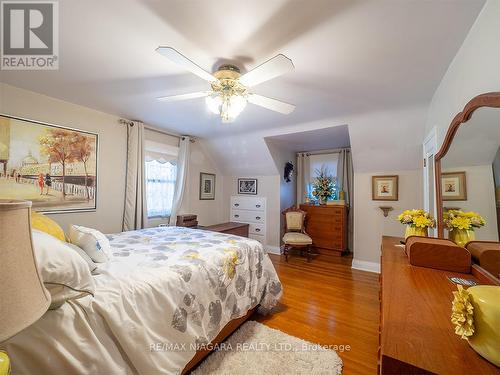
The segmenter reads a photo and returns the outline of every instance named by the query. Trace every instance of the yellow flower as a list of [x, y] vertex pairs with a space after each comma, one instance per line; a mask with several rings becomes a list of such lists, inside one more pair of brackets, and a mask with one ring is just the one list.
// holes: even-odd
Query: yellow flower
[[469, 218], [460, 216], [457, 216], [452, 219], [450, 224], [453, 228], [462, 229], [468, 230], [471, 229], [471, 221]]
[[474, 319], [473, 312], [474, 308], [470, 300], [470, 296], [467, 290], [464, 289], [462, 285], [457, 285], [458, 291], [453, 291], [454, 299], [452, 303], [452, 308], [451, 321], [455, 326], [455, 333], [463, 338], [461, 339], [466, 339], [474, 334], [475, 330], [474, 323]]
[[418, 216], [413, 219], [413, 222], [416, 227], [425, 228], [429, 226], [430, 226], [431, 222], [427, 217], [423, 216]]

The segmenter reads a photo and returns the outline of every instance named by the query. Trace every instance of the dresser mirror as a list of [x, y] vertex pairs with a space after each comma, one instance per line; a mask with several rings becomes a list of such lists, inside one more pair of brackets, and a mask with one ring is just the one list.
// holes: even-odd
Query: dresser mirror
[[[481, 94], [474, 98], [464, 107], [463, 111], [457, 114], [450, 125], [440, 150], [436, 155], [435, 167], [436, 173], [436, 188], [438, 233], [439, 237], [452, 239], [459, 245], [463, 246], [470, 240], [494, 242], [498, 242], [500, 237], [500, 92]], [[453, 230], [451, 237], [445, 221], [451, 212], [454, 218], [462, 214], [453, 211], [474, 212], [480, 215], [484, 222], [476, 216], [473, 220], [477, 227], [473, 228], [473, 232], [466, 233], [462, 230]], [[472, 220], [472, 216], [466, 216], [467, 220]], [[461, 222], [455, 221], [455, 228]], [[461, 232], [460, 238], [455, 237]]]

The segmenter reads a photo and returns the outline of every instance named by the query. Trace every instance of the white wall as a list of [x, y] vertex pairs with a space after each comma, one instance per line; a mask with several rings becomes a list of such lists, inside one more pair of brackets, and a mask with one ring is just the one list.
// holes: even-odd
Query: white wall
[[[354, 218], [354, 251], [355, 261], [380, 263], [380, 248], [381, 236], [385, 235], [403, 237], [405, 228], [397, 219], [397, 215], [406, 209], [421, 208], [423, 204], [422, 197], [422, 170], [406, 170], [402, 171], [382, 171], [374, 173], [354, 173], [354, 191], [355, 195]], [[371, 186], [372, 182], [371, 177], [374, 175], [399, 175], [399, 201], [372, 201], [372, 197]], [[378, 206], [391, 206], [395, 209], [390, 212], [388, 217], [384, 217], [382, 211]]]
[[76, 128], [97, 133], [99, 137], [97, 202], [97, 211], [93, 212], [58, 214], [53, 214], [49, 216], [54, 219], [66, 230], [69, 224], [78, 224], [96, 228], [106, 233], [121, 231], [124, 200], [125, 172], [126, 158], [126, 127], [118, 123], [118, 117], [28, 91], [16, 88], [12, 86], [0, 83], [0, 113]]
[[464, 105], [475, 96], [487, 92], [500, 91], [500, 50], [498, 46], [500, 34], [500, 0], [488, 0], [475, 22], [454, 59], [448, 69], [433, 97], [426, 122], [426, 134], [435, 125], [438, 130], [438, 145], [441, 145], [447, 130], [454, 116], [463, 109]]
[[443, 172], [448, 172], [465, 171], [466, 175], [467, 193], [467, 201], [443, 201], [443, 207], [457, 207], [464, 211], [472, 211], [477, 212], [484, 217], [487, 223], [484, 227], [475, 230], [476, 239], [481, 240], [498, 241], [498, 234], [496, 210], [495, 191], [495, 187], [493, 175], [493, 170], [491, 165], [485, 165], [481, 166], [473, 166], [459, 167], [451, 169], [444, 169]]
[[[227, 200], [223, 193], [224, 183], [224, 178], [205, 150], [202, 140], [197, 139], [191, 146], [190, 162], [188, 179], [186, 183], [186, 189], [180, 212], [184, 214], [190, 213], [198, 215], [199, 225], [207, 226], [227, 221], [230, 214], [223, 209], [223, 205]], [[216, 174], [216, 183], [215, 200], [199, 200], [200, 178], [200, 172]]]

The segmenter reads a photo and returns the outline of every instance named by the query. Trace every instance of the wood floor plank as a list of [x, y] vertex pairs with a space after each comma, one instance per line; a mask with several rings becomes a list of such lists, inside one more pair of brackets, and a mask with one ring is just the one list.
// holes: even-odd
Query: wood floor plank
[[309, 264], [305, 258], [291, 255], [287, 264], [282, 256], [270, 255], [273, 263], [283, 284], [284, 294], [278, 311], [268, 316], [256, 315], [255, 319], [270, 327], [311, 342], [323, 345], [349, 345], [350, 350], [337, 350], [344, 363], [343, 374], [376, 374], [377, 368], [378, 335], [379, 323], [378, 274], [351, 269], [352, 258], [319, 255]]

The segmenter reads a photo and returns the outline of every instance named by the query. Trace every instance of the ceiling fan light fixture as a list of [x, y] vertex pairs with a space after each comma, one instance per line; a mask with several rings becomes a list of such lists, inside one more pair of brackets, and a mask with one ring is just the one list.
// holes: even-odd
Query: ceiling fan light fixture
[[206, 97], [206, 102], [207, 106], [210, 111], [211, 112], [217, 115], [221, 114], [220, 113], [220, 109], [222, 104], [222, 100], [220, 96], [221, 95], [214, 94]]
[[202, 91], [193, 93], [161, 97], [157, 100], [168, 102], [206, 97], [206, 103], [210, 112], [220, 116], [223, 123], [233, 122], [245, 108], [248, 102], [279, 113], [290, 114], [295, 109], [294, 105], [275, 99], [249, 92], [248, 88], [277, 77], [294, 69], [292, 61], [284, 55], [280, 54], [242, 75], [238, 67], [230, 64], [221, 65], [212, 75], [173, 48], [160, 46], [156, 50], [168, 59], [210, 83], [212, 91]]

